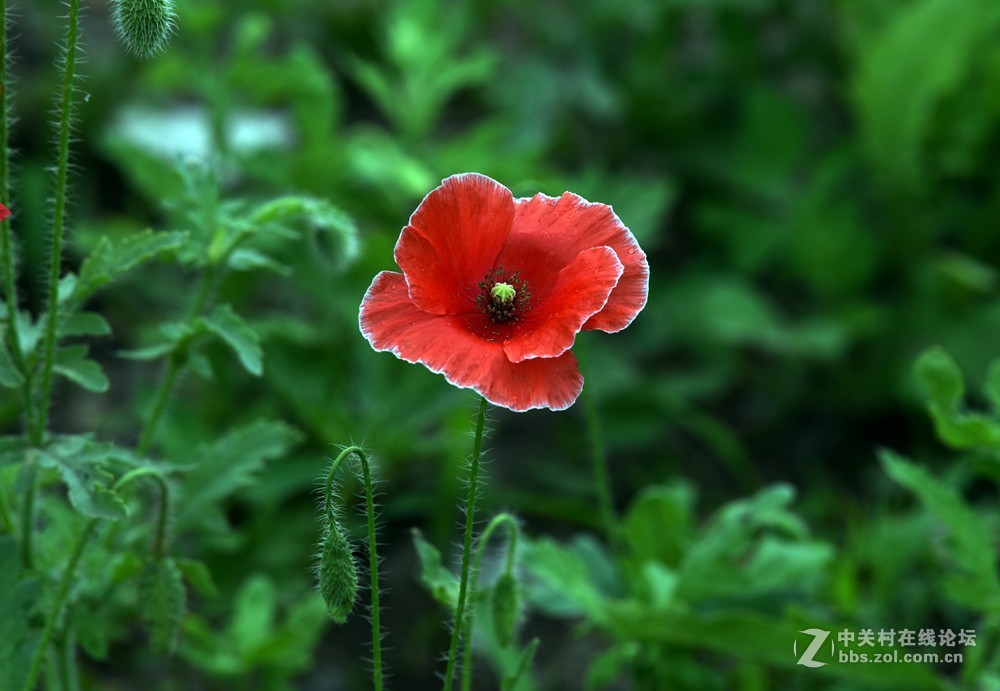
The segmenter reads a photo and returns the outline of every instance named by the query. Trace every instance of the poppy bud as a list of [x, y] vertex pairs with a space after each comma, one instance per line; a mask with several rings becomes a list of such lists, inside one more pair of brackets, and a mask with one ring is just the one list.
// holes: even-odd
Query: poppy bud
[[182, 621], [186, 612], [186, 594], [180, 570], [172, 558], [161, 558], [147, 564], [140, 575], [138, 586], [138, 595], [142, 619], [148, 632], [151, 646], [158, 653], [171, 654], [177, 646]]
[[112, 0], [112, 22], [120, 39], [131, 53], [142, 60], [156, 56], [164, 50], [174, 29], [176, 17], [173, 0]]
[[339, 624], [344, 623], [354, 606], [357, 598], [358, 582], [357, 570], [350, 546], [339, 525], [332, 517], [321, 548], [318, 570], [319, 590], [326, 604], [328, 614], [333, 621]]
[[494, 631], [498, 642], [505, 647], [511, 643], [515, 637], [521, 609], [521, 598], [519, 582], [510, 571], [505, 571], [495, 583], [492, 593], [492, 608]]

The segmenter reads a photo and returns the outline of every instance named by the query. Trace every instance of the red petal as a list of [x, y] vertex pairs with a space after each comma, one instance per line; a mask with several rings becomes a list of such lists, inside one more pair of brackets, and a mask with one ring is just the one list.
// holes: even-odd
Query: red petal
[[376, 276], [362, 303], [359, 320], [362, 333], [376, 350], [387, 351], [408, 362], [424, 364], [428, 369], [441, 374], [455, 386], [474, 389], [492, 403], [516, 411], [538, 408], [565, 409], [575, 401], [582, 389], [583, 381], [574, 357], [568, 351], [558, 358], [539, 358], [513, 364], [507, 358], [500, 343], [483, 340], [470, 333], [458, 318], [447, 315], [433, 315], [418, 309], [410, 299], [404, 275], [383, 271]]
[[447, 178], [442, 185], [429, 193], [411, 216], [408, 226], [404, 228], [395, 249], [395, 260], [405, 276], [413, 302], [423, 310], [435, 314], [460, 314], [476, 311], [477, 284], [492, 266], [510, 232], [514, 215], [514, 202], [510, 191], [499, 183], [483, 175], [468, 173]]
[[600, 247], [583, 251], [567, 266], [559, 272], [551, 289], [543, 300], [537, 303], [533, 295], [531, 308], [523, 324], [518, 325], [517, 335], [504, 343], [504, 349], [511, 362], [520, 362], [527, 359], [556, 357], [572, 347], [577, 333], [594, 314], [601, 311], [622, 275], [623, 267], [616, 254], [610, 247]]
[[0, 221], [3, 221], [11, 215], [11, 211], [4, 205], [0, 202]]
[[498, 262], [521, 269], [534, 295], [535, 287], [530, 273], [545, 271], [537, 262], [556, 267], [557, 271], [568, 264], [583, 250], [604, 246], [612, 247], [624, 267], [622, 275], [603, 309], [588, 320], [583, 326], [584, 330], [598, 329], [612, 333], [624, 329], [644, 307], [647, 299], [649, 270], [646, 256], [631, 233], [608, 205], [588, 202], [575, 194], [567, 192], [557, 199], [540, 194], [531, 198], [517, 200], [513, 229], [504, 252]]

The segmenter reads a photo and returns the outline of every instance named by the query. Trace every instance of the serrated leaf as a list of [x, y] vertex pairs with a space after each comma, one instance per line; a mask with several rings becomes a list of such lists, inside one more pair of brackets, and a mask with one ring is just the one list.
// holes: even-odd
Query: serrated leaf
[[40, 590], [37, 579], [29, 577], [22, 569], [16, 540], [11, 536], [0, 536], [0, 582], [0, 652], [0, 689], [22, 689], [26, 680], [36, 644], [31, 635], [31, 612], [39, 600]]
[[75, 299], [81, 301], [132, 268], [161, 254], [182, 247], [188, 239], [188, 233], [179, 231], [161, 232], [147, 230], [113, 241], [104, 235], [88, 258], [83, 262], [73, 295]]
[[62, 321], [59, 327], [59, 335], [63, 337], [86, 336], [106, 336], [111, 334], [111, 328], [102, 314], [91, 312], [75, 312]]
[[257, 335], [241, 317], [235, 313], [229, 305], [224, 304], [216, 307], [210, 315], [202, 317], [202, 321], [207, 329], [221, 338], [236, 354], [244, 368], [254, 376], [260, 376], [263, 370], [262, 361], [262, 352]]
[[984, 610], [1000, 608], [1000, 583], [998, 579], [994, 538], [988, 525], [963, 500], [954, 488], [946, 485], [924, 469], [892, 451], [883, 449], [878, 454], [886, 473], [894, 480], [914, 493], [925, 507], [949, 530], [954, 558], [960, 572], [950, 583], [949, 588], [954, 599], [969, 606]]
[[922, 352], [915, 364], [915, 372], [928, 398], [946, 410], [955, 410], [962, 400], [964, 395], [964, 386], [962, 374], [957, 365], [944, 349], [939, 346], [934, 346]]
[[36, 456], [41, 467], [56, 469], [67, 486], [69, 499], [73, 507], [83, 515], [95, 518], [121, 518], [127, 515], [126, 503], [110, 488], [114, 477], [106, 468], [114, 447], [94, 444], [84, 437], [64, 437], [46, 449], [37, 451]]
[[441, 553], [432, 545], [426, 541], [419, 530], [413, 528], [412, 533], [413, 540], [421, 566], [420, 579], [423, 584], [437, 601], [447, 607], [450, 612], [454, 612], [457, 605], [460, 584], [457, 577], [442, 565]]
[[88, 346], [84, 345], [74, 345], [59, 349], [52, 369], [57, 373], [75, 382], [87, 390], [97, 393], [103, 393], [109, 389], [109, 381], [98, 363], [87, 358]]
[[219, 504], [222, 500], [254, 482], [265, 462], [285, 455], [301, 438], [301, 433], [282, 422], [260, 420], [236, 429], [213, 443], [200, 446], [194, 454], [192, 468], [184, 477], [176, 522], [177, 529], [193, 526], [204, 528], [206, 524], [225, 525]]
[[24, 381], [24, 377], [15, 364], [7, 346], [6, 340], [0, 331], [0, 386], [11, 388], [16, 388], [22, 385]]

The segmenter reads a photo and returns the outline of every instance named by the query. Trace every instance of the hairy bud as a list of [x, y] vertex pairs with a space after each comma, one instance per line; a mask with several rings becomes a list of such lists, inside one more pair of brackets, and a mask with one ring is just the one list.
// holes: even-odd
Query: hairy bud
[[174, 0], [112, 0], [112, 22], [121, 41], [132, 54], [141, 59], [153, 58], [164, 50], [174, 29], [175, 21]]
[[505, 571], [495, 583], [492, 593], [492, 609], [494, 630], [497, 640], [502, 646], [506, 647], [514, 640], [521, 611], [521, 596], [519, 583], [512, 573]]
[[178, 642], [182, 622], [186, 612], [186, 594], [180, 570], [171, 558], [161, 558], [146, 565], [139, 577], [138, 592], [139, 604], [143, 621], [147, 629], [152, 648], [158, 653], [169, 654], [173, 652]]
[[339, 624], [343, 624], [354, 607], [357, 597], [358, 579], [356, 566], [350, 546], [339, 525], [331, 517], [331, 523], [326, 531], [319, 558], [318, 571], [319, 590], [326, 604], [328, 614], [333, 621]]

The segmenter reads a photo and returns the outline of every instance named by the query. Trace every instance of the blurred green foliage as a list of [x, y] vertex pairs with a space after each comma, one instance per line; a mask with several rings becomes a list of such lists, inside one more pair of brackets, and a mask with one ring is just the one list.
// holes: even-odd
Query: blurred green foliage
[[[480, 687], [493, 690], [528, 664], [516, 689], [997, 688], [1000, 684], [1000, 596], [996, 560], [1000, 432], [1000, 299], [997, 266], [1000, 208], [1000, 4], [925, 0], [824, 3], [807, 0], [663, 0], [477, 3], [249, 0], [240, 4], [178, 2], [178, 31], [161, 58], [136, 63], [113, 42], [102, 3], [91, 6], [82, 29], [89, 57], [80, 83], [69, 267], [60, 295], [65, 312], [52, 445], [35, 456], [18, 438], [22, 404], [11, 388], [0, 389], [0, 527], [8, 534], [27, 477], [41, 476], [39, 568], [22, 574], [12, 537], [0, 541], [0, 661], [0, 688], [16, 688], [44, 607], [83, 517], [126, 517], [103, 529], [83, 560], [63, 636], [80, 644], [84, 688], [366, 688], [364, 620], [331, 629], [309, 575], [317, 528], [314, 487], [334, 444], [363, 443], [375, 453], [380, 478], [388, 666], [399, 689], [432, 688], [447, 633], [441, 622], [456, 586], [450, 573], [461, 462], [469, 447], [470, 397], [425, 370], [372, 351], [357, 330], [357, 307], [373, 275], [393, 267], [392, 244], [421, 197], [447, 175], [474, 169], [524, 195], [570, 191], [613, 206], [650, 256], [650, 301], [633, 326], [614, 338], [580, 336], [587, 389], [601, 409], [625, 545], [616, 555], [598, 534], [581, 411], [494, 414], [484, 511], [512, 510], [524, 523], [520, 559], [527, 612], [513, 646], [477, 628]], [[22, 308], [36, 314], [43, 305], [49, 123], [62, 4], [48, 0], [25, 4], [16, 20], [13, 146], [19, 151], [14, 198]], [[113, 479], [147, 461], [131, 452], [165, 366], [184, 363], [150, 454], [170, 477], [172, 556], [189, 592], [177, 657], [160, 658], [137, 635], [137, 586], [153, 529], [154, 492], [140, 483], [113, 491]], [[975, 628], [979, 638], [962, 665], [798, 665], [790, 650], [800, 631], [813, 628]], [[0, 387], [18, 387], [18, 370], [0, 347]], [[30, 352], [39, 333], [27, 311], [21, 331]], [[479, 621], [489, 622], [488, 586], [477, 604]], [[364, 521], [345, 516], [359, 545]], [[198, 279], [216, 296], [202, 306]]]

